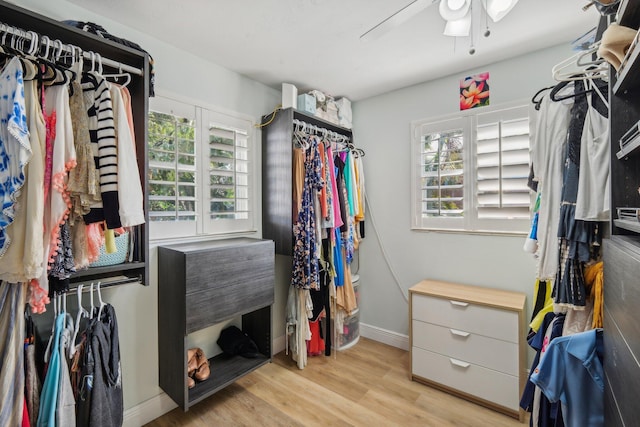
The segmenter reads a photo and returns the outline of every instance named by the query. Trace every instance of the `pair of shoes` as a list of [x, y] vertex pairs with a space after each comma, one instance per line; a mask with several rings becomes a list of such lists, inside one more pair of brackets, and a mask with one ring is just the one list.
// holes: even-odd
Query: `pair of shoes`
[[188, 377], [187, 382], [188, 388], [193, 388], [195, 385], [195, 381], [204, 381], [208, 379], [210, 375], [210, 369], [209, 362], [202, 349], [198, 348], [190, 348], [187, 353], [187, 365]]

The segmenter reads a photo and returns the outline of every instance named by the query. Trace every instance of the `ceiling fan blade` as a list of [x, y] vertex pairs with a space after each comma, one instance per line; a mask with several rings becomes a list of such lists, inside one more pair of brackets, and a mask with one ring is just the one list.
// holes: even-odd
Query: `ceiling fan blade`
[[375, 26], [360, 36], [360, 40], [367, 41], [376, 39], [408, 20], [428, 7], [439, 1], [440, 0], [415, 0], [410, 3]]

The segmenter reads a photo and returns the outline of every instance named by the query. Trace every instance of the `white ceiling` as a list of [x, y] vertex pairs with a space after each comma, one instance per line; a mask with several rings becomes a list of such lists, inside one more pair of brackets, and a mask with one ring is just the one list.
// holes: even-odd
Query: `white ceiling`
[[507, 58], [572, 40], [596, 25], [599, 15], [593, 6], [586, 13], [581, 10], [588, 0], [520, 0], [508, 16], [496, 24], [490, 22], [491, 37], [484, 38], [484, 14], [476, 28], [476, 55], [468, 55], [470, 38], [457, 39], [441, 36], [445, 22], [440, 18], [437, 6], [431, 6], [382, 37], [371, 41], [361, 42], [360, 35], [407, 4], [412, 0], [69, 0], [75, 4], [148, 34], [182, 49], [196, 53], [220, 65], [277, 89], [282, 82], [294, 83], [300, 90], [317, 89], [336, 97], [345, 96], [355, 101], [417, 83], [479, 67]]

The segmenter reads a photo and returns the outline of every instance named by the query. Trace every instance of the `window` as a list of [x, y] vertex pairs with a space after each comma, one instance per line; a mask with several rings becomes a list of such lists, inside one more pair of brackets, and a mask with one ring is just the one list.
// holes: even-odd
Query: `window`
[[151, 238], [186, 237], [208, 234], [255, 231], [253, 208], [253, 185], [252, 138], [252, 122], [247, 119], [217, 112], [165, 98], [157, 97], [151, 99], [148, 125], [149, 187], [149, 204], [150, 234]]
[[527, 232], [530, 221], [529, 209], [531, 196], [527, 183], [529, 171], [529, 120], [527, 106], [467, 112], [439, 121], [421, 121], [412, 123], [413, 145], [413, 228], [487, 232]]

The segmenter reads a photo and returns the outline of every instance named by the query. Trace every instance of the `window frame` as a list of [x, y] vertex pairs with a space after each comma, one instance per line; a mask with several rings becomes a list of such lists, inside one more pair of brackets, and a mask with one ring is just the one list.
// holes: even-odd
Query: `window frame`
[[[479, 120], [478, 116], [504, 115], [521, 118], [527, 117], [529, 121], [529, 150], [530, 150], [534, 124], [529, 106], [527, 101], [517, 101], [494, 106], [462, 111], [457, 113], [426, 119], [411, 121], [411, 230], [418, 231], [436, 231], [473, 234], [526, 235], [529, 231], [531, 211], [528, 219], [478, 219], [478, 197], [477, 162], [478, 158], [477, 133]], [[464, 194], [463, 199], [464, 217], [428, 217], [422, 214], [422, 189], [421, 185], [422, 149], [421, 145], [424, 135], [452, 130], [454, 126], [458, 129], [463, 128], [463, 158], [464, 162], [463, 183]], [[533, 192], [529, 192], [530, 202], [534, 196]]]
[[[163, 94], [149, 99], [149, 111], [179, 116], [195, 120], [195, 180], [196, 213], [195, 221], [155, 221], [149, 220], [149, 237], [151, 241], [171, 239], [188, 239], [229, 234], [252, 234], [257, 232], [257, 210], [259, 206], [257, 167], [260, 161], [257, 140], [257, 133], [254, 128], [255, 120], [248, 116], [224, 110], [194, 101]], [[214, 123], [218, 128], [246, 133], [248, 156], [248, 218], [240, 220], [232, 219], [210, 219], [209, 214], [210, 199], [209, 170], [210, 151], [209, 136], [209, 126]], [[150, 159], [147, 166], [151, 169]], [[152, 197], [150, 188], [148, 197]]]

